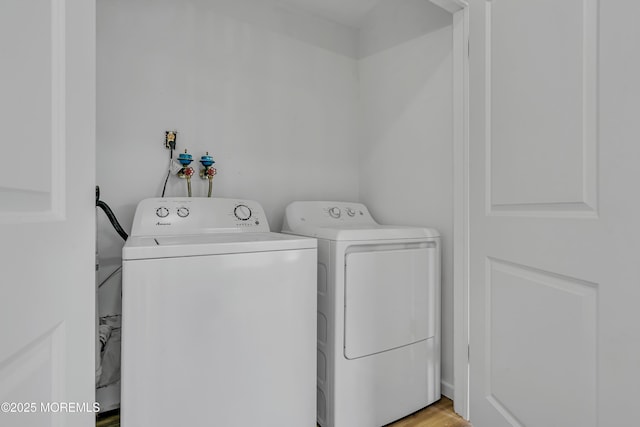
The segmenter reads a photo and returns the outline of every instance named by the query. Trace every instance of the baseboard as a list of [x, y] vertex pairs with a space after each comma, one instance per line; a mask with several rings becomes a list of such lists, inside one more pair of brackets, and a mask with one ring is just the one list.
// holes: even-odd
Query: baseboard
[[441, 394], [446, 397], [452, 400], [453, 400], [454, 396], [454, 389], [453, 385], [445, 381], [441, 381]]

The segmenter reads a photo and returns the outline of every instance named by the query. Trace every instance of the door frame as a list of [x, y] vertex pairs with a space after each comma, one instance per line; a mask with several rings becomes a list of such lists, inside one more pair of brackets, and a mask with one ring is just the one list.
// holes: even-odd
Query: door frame
[[443, 390], [449, 394], [453, 394], [454, 410], [464, 418], [469, 420], [469, 178], [469, 107], [469, 4], [467, 0], [429, 0], [435, 4], [451, 13], [453, 18], [453, 65], [453, 205], [453, 281], [454, 329], [454, 382], [452, 391], [449, 384], [443, 384]]

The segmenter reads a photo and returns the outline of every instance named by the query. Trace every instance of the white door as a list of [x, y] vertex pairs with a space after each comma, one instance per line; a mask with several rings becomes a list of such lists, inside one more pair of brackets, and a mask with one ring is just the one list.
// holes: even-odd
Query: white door
[[65, 427], [90, 426], [94, 422], [94, 277], [95, 229], [94, 225], [95, 147], [95, 3], [90, 0], [1, 0], [0, 5], [0, 51], [2, 55], [0, 74], [0, 126], [2, 145], [0, 178], [0, 426], [58, 426]]
[[640, 2], [632, 0], [475, 0], [471, 2], [470, 81], [470, 417], [474, 427], [526, 426], [531, 427], [602, 427], [628, 425], [633, 420], [640, 391], [640, 195], [637, 190], [640, 180], [640, 59], [638, 55]]

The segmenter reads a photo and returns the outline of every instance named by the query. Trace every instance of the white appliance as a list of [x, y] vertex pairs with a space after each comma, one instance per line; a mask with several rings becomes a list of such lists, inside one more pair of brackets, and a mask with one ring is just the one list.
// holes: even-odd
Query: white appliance
[[137, 208], [131, 234], [123, 249], [122, 384], [121, 421], [122, 427], [233, 426], [244, 427], [253, 423], [275, 427], [315, 427], [316, 365], [316, 240], [270, 232], [263, 208], [254, 201], [214, 198], [163, 198], [142, 200]]
[[427, 406], [440, 398], [440, 241], [438, 232], [432, 229], [381, 225], [376, 223], [364, 205], [356, 203], [330, 202], [293, 202], [286, 210], [283, 232], [318, 238], [318, 313], [317, 420], [322, 427], [365, 427], [382, 426]]

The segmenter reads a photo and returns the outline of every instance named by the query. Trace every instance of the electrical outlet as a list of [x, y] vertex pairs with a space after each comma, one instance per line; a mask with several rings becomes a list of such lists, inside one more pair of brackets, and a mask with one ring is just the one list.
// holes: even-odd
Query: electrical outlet
[[178, 133], [175, 129], [171, 131], [166, 131], [165, 134], [165, 148], [175, 150], [176, 146], [177, 134]]

